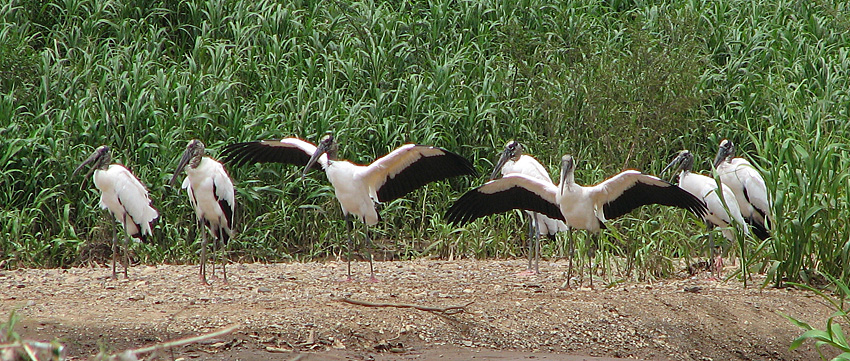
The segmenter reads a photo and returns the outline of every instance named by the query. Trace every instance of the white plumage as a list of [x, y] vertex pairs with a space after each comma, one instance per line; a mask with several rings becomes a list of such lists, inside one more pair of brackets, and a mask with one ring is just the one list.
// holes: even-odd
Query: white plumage
[[562, 167], [560, 185], [554, 185], [523, 174], [513, 174], [489, 182], [466, 193], [451, 206], [446, 215], [449, 222], [463, 224], [481, 217], [514, 209], [522, 209], [542, 213], [551, 218], [564, 221], [572, 227], [586, 230], [595, 235], [604, 227], [603, 221], [617, 218], [640, 206], [651, 204], [674, 206], [688, 210], [699, 216], [705, 214], [705, 204], [691, 194], [676, 186], [660, 179], [634, 170], [624, 171], [596, 185], [587, 187], [576, 184], [574, 180], [575, 162], [572, 156], [566, 154], [562, 159]]
[[[352, 244], [350, 232], [353, 226], [351, 216], [356, 217], [369, 226], [376, 224], [380, 219], [375, 207], [377, 203], [390, 201], [399, 198], [428, 183], [456, 176], [476, 174], [470, 162], [464, 158], [445, 149], [429, 146], [410, 144], [404, 145], [366, 166], [356, 165], [350, 162], [336, 159], [338, 146], [332, 135], [326, 135], [317, 147], [298, 138], [291, 138], [231, 144], [224, 149], [225, 161], [241, 165], [250, 162], [266, 163], [271, 162], [301, 165], [305, 167], [302, 177], [317, 163], [323, 168], [332, 185], [343, 212], [349, 232], [348, 238], [349, 258], [348, 277], [351, 277], [350, 266]], [[371, 280], [375, 280], [372, 265], [371, 253], [369, 256]], [[368, 240], [369, 234], [367, 229], [366, 235]]]
[[[170, 182], [172, 185], [184, 167], [187, 175], [182, 184], [182, 188], [186, 190], [199, 223], [206, 227], [215, 239], [214, 245], [224, 247], [233, 235], [233, 216], [235, 209], [235, 195], [233, 183], [222, 164], [205, 155], [205, 146], [198, 140], [191, 140], [187, 146]], [[206, 232], [198, 230], [202, 233], [200, 278], [203, 283], [207, 283], [205, 268], [206, 262]], [[226, 282], [226, 259], [223, 265], [223, 275]]]
[[[548, 172], [534, 157], [523, 153], [523, 146], [515, 141], [511, 141], [506, 144], [505, 148], [492, 173], [490, 179], [496, 179], [500, 171], [503, 176], [514, 174], [523, 174], [547, 183], [553, 183]], [[568, 226], [562, 221], [550, 218], [540, 213], [525, 211], [529, 219], [529, 258], [527, 270], [520, 274], [534, 274], [539, 273], [539, 261], [540, 255], [539, 236], [545, 236], [553, 240], [558, 232], [568, 231]], [[532, 259], [534, 259], [534, 264], [532, 267]]]
[[487, 183], [464, 194], [447, 212], [447, 216], [450, 221], [464, 223], [487, 215], [504, 212], [513, 209], [523, 209], [542, 213], [553, 219], [565, 220], [570, 226], [598, 233], [603, 226], [603, 221], [619, 217], [640, 206], [651, 204], [669, 205], [686, 209], [700, 216], [706, 212], [704, 203], [689, 193], [674, 185], [653, 176], [647, 175], [635, 170], [626, 170], [594, 186], [581, 186], [574, 182], [574, 159], [567, 155], [562, 158], [562, 168], [561, 184], [556, 186], [525, 175], [513, 174]]
[[[745, 235], [749, 233], [740, 211], [736, 197], [730, 188], [721, 182], [719, 192], [723, 198], [718, 193], [718, 183], [713, 178], [691, 172], [694, 160], [693, 154], [686, 150], [681, 150], [677, 156], [661, 173], [678, 164], [679, 173], [679, 186], [704, 201], [707, 206], [708, 211], [703, 217], [708, 228], [721, 227], [721, 232], [729, 241], [734, 242], [736, 238], [732, 226], [741, 230]], [[714, 253], [714, 239], [709, 233], [709, 252]], [[715, 258], [711, 257], [710, 263], [714, 263]], [[711, 267], [712, 271], [716, 267]]]
[[[93, 163], [92, 167], [88, 174], [93, 173], [93, 179], [95, 186], [101, 191], [100, 205], [102, 209], [107, 209], [117, 222], [121, 224], [128, 236], [143, 241], [152, 233], [152, 223], [158, 216], [157, 210], [152, 207], [147, 188], [125, 167], [119, 164], [111, 164], [111, 152], [109, 147], [104, 145], [97, 148], [92, 155], [75, 169], [74, 174], [87, 164]], [[115, 266], [117, 258], [117, 233], [114, 229], [112, 244], [113, 251], [112, 272], [112, 277], [116, 278]], [[127, 278], [127, 267], [125, 263], [124, 274]]]
[[[683, 149], [669, 167], [678, 162], [680, 171], [678, 185], [705, 202], [708, 210], [704, 218], [710, 227], [722, 227], [721, 231], [728, 240], [735, 241], [734, 232], [729, 228], [734, 222], [736, 227], [740, 227], [743, 232], [748, 233], [735, 195], [730, 188], [721, 182], [722, 186], [720, 192], [723, 197], [722, 201], [717, 191], [718, 185], [715, 179], [692, 172], [693, 156], [689, 151]], [[728, 209], [724, 207], [724, 201]]]
[[750, 162], [743, 158], [734, 158], [735, 147], [731, 141], [724, 139], [720, 144], [714, 163], [715, 170], [721, 181], [731, 189], [735, 195], [742, 216], [753, 228], [753, 233], [762, 240], [769, 237], [770, 202], [766, 184], [762, 176]]

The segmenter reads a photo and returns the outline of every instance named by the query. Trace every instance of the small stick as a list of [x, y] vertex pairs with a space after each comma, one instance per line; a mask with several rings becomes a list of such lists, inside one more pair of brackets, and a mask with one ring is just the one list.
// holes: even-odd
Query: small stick
[[[236, 324], [212, 333], [174, 340], [145, 347], [142, 348], [126, 350], [120, 354], [119, 358], [125, 355], [134, 355], [181, 346], [228, 334], [237, 329], [240, 325]], [[113, 359], [118, 355], [114, 355], [109, 359]]]
[[384, 307], [407, 308], [413, 308], [419, 310], [431, 312], [436, 312], [446, 314], [451, 314], [463, 312], [465, 307], [467, 307], [475, 301], [471, 301], [463, 305], [443, 307], [443, 308], [423, 306], [414, 304], [381, 303], [376, 303], [360, 300], [356, 300], [346, 297], [341, 299], [342, 302], [369, 307]]

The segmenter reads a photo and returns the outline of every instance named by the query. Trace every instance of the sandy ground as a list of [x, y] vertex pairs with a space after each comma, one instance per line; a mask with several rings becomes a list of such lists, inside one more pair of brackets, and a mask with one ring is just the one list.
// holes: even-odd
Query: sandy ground
[[[832, 311], [826, 302], [810, 293], [789, 289], [744, 288], [738, 281], [718, 282], [703, 275], [652, 283], [623, 282], [613, 287], [563, 287], [567, 262], [541, 262], [541, 275], [519, 277], [516, 273], [524, 269], [524, 260], [471, 260], [449, 261], [419, 259], [411, 261], [375, 262], [379, 282], [369, 282], [367, 263], [354, 262], [355, 281], [344, 283], [345, 262], [258, 264], [236, 264], [228, 266], [228, 283], [216, 278], [211, 286], [200, 285], [197, 266], [133, 266], [129, 271], [130, 279], [111, 280], [108, 268], [26, 269], [0, 272], [0, 315], [5, 320], [14, 308], [22, 318], [15, 328], [24, 338], [48, 341], [59, 339], [68, 357], [86, 359], [100, 352], [111, 353], [210, 332], [236, 324], [236, 332], [145, 356], [154, 359], [271, 360], [457, 360], [480, 359], [517, 360], [607, 360], [626, 357], [649, 360], [815, 360], [818, 356], [811, 342], [794, 351], [788, 351], [789, 343], [803, 332], [779, 314], [788, 314], [821, 328]], [[405, 308], [371, 307], [343, 302], [343, 298], [379, 303], [411, 304], [440, 308], [467, 305], [459, 312], [448, 314]]]

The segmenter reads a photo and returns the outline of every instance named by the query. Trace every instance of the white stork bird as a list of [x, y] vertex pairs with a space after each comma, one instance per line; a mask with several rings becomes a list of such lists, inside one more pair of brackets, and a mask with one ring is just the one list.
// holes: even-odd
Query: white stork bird
[[[233, 216], [235, 208], [235, 200], [233, 183], [221, 163], [205, 155], [205, 146], [200, 140], [190, 140], [169, 183], [171, 186], [185, 167], [187, 175], [181, 186], [186, 189], [191, 204], [195, 211], [199, 225], [199, 231], [202, 235], [200, 277], [202, 283], [207, 284], [205, 268], [206, 262], [207, 234], [202, 228], [206, 227], [214, 238], [213, 247], [224, 248], [233, 234]], [[227, 282], [226, 271], [226, 260], [224, 260], [222, 266], [224, 281]], [[213, 276], [215, 271], [215, 265], [213, 265]]]
[[[86, 175], [86, 177], [93, 173], [93, 179], [95, 186], [101, 191], [100, 207], [109, 211], [114, 217], [117, 223], [121, 223], [126, 233], [125, 239], [128, 244], [130, 237], [145, 241], [147, 236], [152, 234], [153, 221], [158, 217], [158, 212], [153, 207], [146, 187], [126, 168], [119, 164], [110, 164], [112, 159], [110, 148], [103, 144], [95, 150], [87, 159], [74, 170], [73, 175], [77, 174], [87, 164], [92, 163], [92, 167]], [[117, 224], [113, 226], [112, 247], [112, 278], [116, 279], [117, 241]], [[129, 256], [125, 250], [126, 262], [124, 266], [124, 275], [127, 279], [127, 269], [129, 262]]]
[[714, 163], [715, 171], [723, 183], [734, 192], [742, 216], [753, 228], [753, 232], [759, 239], [763, 240], [770, 236], [769, 231], [769, 216], [770, 203], [766, 184], [762, 176], [748, 160], [738, 157], [734, 159], [735, 147], [731, 141], [724, 139], [720, 144]]
[[[506, 146], [491, 175], [490, 180], [498, 178], [500, 171], [502, 176], [513, 174], [523, 174], [554, 185], [548, 172], [534, 157], [523, 153], [524, 148], [519, 142], [509, 141]], [[528, 246], [529, 250], [527, 270], [518, 275], [531, 275], [539, 273], [540, 246], [539, 241], [539, 236], [545, 236], [554, 242], [557, 232], [568, 231], [567, 225], [562, 221], [550, 218], [540, 213], [525, 211], [529, 218], [529, 227]], [[572, 253], [572, 242], [570, 242], [570, 256]], [[534, 259], [534, 264], [532, 267], [532, 259]]]
[[[366, 166], [357, 165], [337, 158], [338, 146], [332, 135], [328, 133], [320, 142], [318, 146], [297, 138], [287, 138], [280, 140], [267, 140], [232, 144], [224, 148], [223, 154], [226, 162], [234, 162], [237, 166], [250, 162], [274, 162], [304, 166], [302, 179], [317, 162], [324, 170], [335, 191], [335, 195], [341, 206], [348, 230], [348, 280], [351, 280], [351, 253], [353, 248], [351, 233], [353, 226], [352, 215], [358, 218], [368, 226], [374, 226], [380, 219], [375, 207], [377, 203], [392, 201], [428, 183], [462, 175], [475, 175], [476, 173], [471, 163], [461, 156], [438, 147], [410, 144], [403, 145], [385, 156]], [[372, 256], [369, 252], [370, 280], [375, 281]], [[367, 227], [366, 236], [367, 242], [371, 243]]]
[[[694, 161], [694, 155], [687, 150], [683, 150], [662, 170], [662, 174], [672, 167], [677, 165], [680, 172], [678, 186], [704, 201], [708, 211], [703, 217], [709, 231], [715, 227], [722, 227], [721, 232], [729, 241], [734, 242], [736, 238], [734, 232], [730, 227], [734, 222], [745, 234], [749, 234], [741, 214], [736, 197], [729, 186], [722, 186], [720, 191], [723, 197], [722, 201], [717, 191], [718, 185], [715, 179], [691, 172]], [[709, 232], [709, 252], [714, 253], [714, 244], [713, 235]], [[720, 263], [715, 263], [714, 257], [710, 257], [709, 263], [713, 272], [715, 267], [721, 267]]]
[[706, 210], [703, 202], [684, 190], [664, 180], [633, 170], [626, 170], [596, 185], [587, 187], [576, 184], [574, 179], [575, 161], [571, 155], [564, 155], [562, 159], [562, 168], [559, 186], [522, 174], [511, 174], [485, 184], [467, 192], [452, 205], [446, 215], [449, 222], [463, 224], [484, 216], [508, 211], [512, 209], [521, 209], [541, 213], [551, 218], [564, 221], [572, 227], [587, 230], [595, 237], [604, 226], [603, 221], [617, 218], [643, 205], [656, 204], [679, 207], [690, 211], [698, 216], [702, 216]]

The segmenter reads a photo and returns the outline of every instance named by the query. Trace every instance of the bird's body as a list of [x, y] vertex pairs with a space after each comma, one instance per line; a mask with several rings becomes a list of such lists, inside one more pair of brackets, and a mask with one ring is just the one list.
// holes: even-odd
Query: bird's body
[[769, 237], [769, 226], [770, 202], [766, 184], [762, 176], [750, 162], [743, 158], [734, 158], [734, 145], [729, 140], [723, 140], [720, 144], [718, 153], [715, 159], [715, 171], [722, 182], [734, 193], [742, 216], [753, 228], [753, 233], [762, 240]]
[[[108, 146], [99, 146], [94, 153], [74, 170], [74, 175], [87, 164], [94, 163], [90, 171], [93, 175], [93, 181], [96, 188], [101, 191], [100, 208], [107, 210], [124, 229], [127, 236], [143, 241], [152, 234], [153, 221], [158, 217], [158, 212], [152, 205], [147, 189], [125, 166], [118, 164], [111, 164], [111, 152]], [[112, 277], [116, 279], [117, 245], [117, 225], [113, 228], [112, 245], [113, 254], [112, 267]], [[127, 277], [127, 264], [125, 264], [123, 276]]]
[[[740, 227], [744, 227], [744, 220], [741, 215], [736, 196], [728, 186], [721, 187], [722, 201], [718, 194], [716, 181], [712, 178], [687, 171], [681, 171], [679, 177], [679, 186], [703, 200], [707, 204], [708, 212], [704, 217], [705, 222], [709, 223], [709, 227], [721, 227], [721, 232], [729, 241], [735, 241], [735, 236], [733, 230], [728, 227], [733, 224], [733, 220]], [[728, 208], [728, 213], [723, 204], [724, 200]], [[741, 229], [746, 233], [746, 228]]]
[[[713, 178], [691, 172], [694, 160], [692, 154], [686, 150], [681, 150], [677, 156], [662, 172], [663, 173], [677, 163], [679, 168], [678, 185], [705, 202], [708, 211], [703, 218], [709, 230], [715, 227], [721, 227], [721, 232], [730, 242], [734, 242], [736, 238], [733, 227], [740, 229], [745, 235], [749, 233], [744, 222], [735, 194], [729, 187], [722, 182], [719, 183]], [[715, 261], [714, 257], [710, 257], [711, 270], [722, 268], [721, 258]], [[709, 232], [709, 252], [713, 254], [714, 250], [714, 243], [713, 236]]]
[[[524, 174], [542, 181], [551, 183], [554, 185], [549, 174], [546, 170], [533, 156], [522, 154], [517, 161], [508, 161], [502, 168], [501, 172], [502, 176], [513, 174]], [[567, 231], [568, 227], [563, 221], [553, 219], [538, 213], [525, 211], [529, 216], [534, 218], [534, 222], [538, 227], [537, 231], [539, 236], [548, 236], [557, 234], [559, 232]]]
[[[320, 143], [318, 147], [308, 142], [295, 138], [239, 143], [228, 145], [224, 151], [226, 161], [239, 165], [251, 162], [267, 163], [272, 162], [305, 166], [303, 176], [317, 163], [322, 167], [333, 187], [349, 229], [349, 265], [348, 278], [351, 278], [350, 265], [352, 243], [350, 233], [352, 227], [351, 216], [356, 217], [369, 226], [375, 225], [380, 219], [376, 207], [378, 203], [392, 201], [428, 183], [460, 175], [476, 174], [470, 162], [464, 158], [441, 148], [414, 144], [406, 144], [368, 165], [359, 165], [343, 160], [337, 159], [337, 145], [332, 136], [328, 134]], [[372, 280], [375, 280], [373, 271], [370, 271]], [[370, 253], [370, 270], [372, 270]]]
[[100, 207], [109, 211], [122, 226], [130, 237], [145, 241], [147, 236], [151, 235], [153, 220], [158, 217], [158, 212], [152, 207], [147, 188], [126, 168], [119, 164], [111, 164], [104, 170], [94, 170], [93, 179], [95, 186], [101, 191]]
[[595, 236], [604, 226], [603, 221], [617, 218], [640, 206], [651, 204], [657, 204], [680, 207], [701, 216], [705, 213], [705, 204], [689, 193], [674, 185], [655, 177], [633, 170], [623, 171], [594, 186], [582, 186], [575, 183], [574, 179], [575, 161], [571, 156], [567, 155], [562, 158], [561, 182], [558, 186], [521, 174], [513, 174], [489, 182], [466, 193], [451, 206], [446, 215], [449, 222], [462, 224], [487, 215], [505, 212], [512, 209], [522, 209], [542, 213], [551, 218], [564, 221], [572, 227], [586, 230]]
[[[352, 214], [368, 226], [372, 226], [378, 223], [379, 217], [375, 206], [375, 202], [378, 198], [373, 187], [368, 184], [367, 178], [368, 168], [360, 165], [356, 165], [350, 162], [337, 160], [330, 162], [325, 170], [328, 179], [333, 186], [336, 197], [344, 214]], [[363, 192], [364, 189], [368, 189], [368, 192]]]
[[[235, 191], [232, 181], [221, 163], [205, 155], [204, 144], [197, 140], [191, 140], [170, 182], [173, 184], [181, 170], [186, 169], [186, 176], [181, 187], [186, 190], [200, 226], [208, 229], [215, 239], [220, 247], [224, 247], [233, 235], [233, 216], [235, 209]], [[203, 283], [207, 283], [205, 270], [206, 260], [206, 232], [199, 230], [202, 234], [200, 279]], [[226, 270], [224, 276], [226, 282]], [[222, 269], [226, 269], [224, 264]]]
[[[504, 150], [491, 175], [491, 180], [496, 178], [499, 172], [504, 176], [515, 174], [523, 174], [539, 180], [545, 183], [550, 183], [554, 185], [548, 172], [534, 157], [523, 153], [524, 147], [516, 141], [510, 141], [506, 145]], [[530, 275], [539, 273], [539, 260], [540, 256], [539, 237], [544, 236], [554, 241], [557, 232], [569, 231], [567, 225], [562, 221], [550, 218], [542, 214], [529, 211], [524, 211], [529, 217], [529, 250], [528, 255], [529, 259], [526, 271], [520, 273], [520, 275]]]
[[232, 182], [222, 164], [209, 157], [203, 157], [197, 168], [186, 168], [186, 176], [181, 188], [186, 189], [198, 219], [204, 220], [215, 235], [220, 227], [228, 238], [233, 236], [232, 221], [235, 206], [235, 190]]

